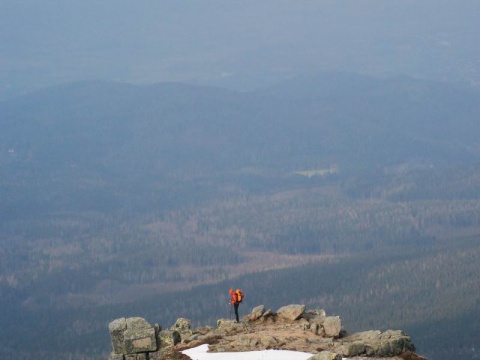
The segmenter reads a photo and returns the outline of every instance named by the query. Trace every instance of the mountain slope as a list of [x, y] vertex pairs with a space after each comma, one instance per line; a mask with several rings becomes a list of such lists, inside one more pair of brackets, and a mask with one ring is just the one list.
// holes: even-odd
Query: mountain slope
[[[430, 303], [420, 296], [423, 284], [428, 284], [428, 300], [435, 293], [438, 269], [448, 269], [450, 287], [462, 295], [440, 292], [430, 324], [444, 324], [449, 304], [457, 299], [455, 320], [475, 313], [476, 288], [468, 293], [461, 285], [477, 273], [475, 240], [479, 233], [479, 94], [473, 89], [409, 79], [378, 79], [337, 74], [297, 80], [253, 94], [179, 84], [140, 86], [103, 82], [74, 83], [48, 89], [0, 103], [0, 283], [2, 354], [18, 352], [27, 330], [22, 324], [33, 324], [44, 334], [56, 323], [56, 336], [31, 340], [28, 349], [59, 357], [64, 343], [75, 344], [71, 350], [97, 358], [106, 343], [100, 334], [110, 317], [148, 313], [169, 320], [169, 307], [174, 306], [200, 320], [210, 320], [209, 307], [213, 301], [207, 296], [197, 303], [191, 293], [215, 294], [218, 307], [222, 312], [222, 289], [235, 279], [260, 297], [285, 299], [294, 283], [300, 302], [327, 302], [329, 309], [355, 312], [355, 325], [391, 319], [391, 303], [410, 328], [424, 329], [430, 313], [422, 311]], [[446, 339], [437, 353], [448, 348], [451, 353], [460, 347]], [[462, 338], [462, 350], [472, 345], [471, 337]], [[431, 348], [432, 342], [420, 337], [419, 343]], [[470, 251], [458, 251], [469, 241]], [[369, 275], [359, 282], [358, 274]], [[458, 262], [448, 260], [453, 253]], [[416, 272], [408, 273], [410, 263]], [[294, 282], [297, 276], [307, 282]]]

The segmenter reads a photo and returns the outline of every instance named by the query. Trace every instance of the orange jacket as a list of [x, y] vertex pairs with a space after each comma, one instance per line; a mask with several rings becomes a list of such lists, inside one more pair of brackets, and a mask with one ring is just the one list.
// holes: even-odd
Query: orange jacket
[[242, 299], [243, 301], [244, 293], [237, 289], [235, 292], [232, 288], [231, 290], [230, 288], [229, 293], [231, 297], [230, 304], [239, 304], [240, 302], [238, 296], [237, 291], [239, 291], [242, 297]]
[[230, 304], [232, 305], [236, 303], [237, 303], [237, 296], [236, 292], [232, 289], [231, 290], [230, 288], [229, 293], [231, 297]]

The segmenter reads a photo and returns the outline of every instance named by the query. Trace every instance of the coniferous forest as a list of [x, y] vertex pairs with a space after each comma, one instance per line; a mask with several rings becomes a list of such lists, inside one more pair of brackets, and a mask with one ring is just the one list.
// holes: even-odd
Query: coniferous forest
[[256, 92], [244, 92], [176, 84], [137, 86], [105, 82], [84, 82], [50, 88], [0, 102], [0, 339], [0, 358], [105, 359], [110, 349], [107, 324], [121, 316], [140, 316], [168, 327], [179, 317], [189, 317], [195, 325], [214, 324], [218, 318], [230, 316], [228, 288], [239, 287], [247, 294], [240, 312], [244, 314], [259, 303], [274, 309], [295, 302], [341, 316], [346, 331], [400, 329], [411, 335], [419, 353], [435, 360], [479, 358], [480, 354], [479, 330], [480, 297], [480, 96], [477, 88], [411, 79], [382, 79], [340, 74], [309, 79], [306, 87], [300, 79]]

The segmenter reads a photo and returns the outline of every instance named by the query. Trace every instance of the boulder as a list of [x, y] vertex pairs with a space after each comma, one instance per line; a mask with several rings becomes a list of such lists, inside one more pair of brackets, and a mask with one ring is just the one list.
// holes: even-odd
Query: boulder
[[273, 311], [270, 309], [269, 309], [263, 313], [263, 318], [265, 318], [270, 317], [275, 315]]
[[124, 333], [124, 339], [126, 354], [134, 354], [154, 351], [158, 350], [154, 327], [150, 327], [148, 328], [135, 328], [131, 329], [127, 328]]
[[161, 347], [163, 348], [167, 346], [170, 346], [175, 345], [181, 342], [181, 335], [178, 331], [169, 329], [170, 330], [164, 330], [159, 332], [158, 335], [158, 339]]
[[343, 342], [343, 344], [337, 348], [337, 350], [342, 356], [349, 357], [357, 356], [362, 354], [365, 353], [365, 346], [364, 342], [356, 341], [351, 343], [347, 342]]
[[323, 324], [326, 318], [325, 311], [320, 309], [316, 310], [311, 310], [305, 311], [301, 318], [308, 320], [311, 329], [316, 329], [320, 330], [321, 328], [321, 331], [316, 331], [317, 334], [323, 333], [324, 335]]
[[323, 326], [326, 336], [331, 337], [337, 337], [339, 336], [342, 329], [342, 327], [340, 317], [336, 316], [330, 316], [325, 318], [323, 322]]
[[249, 316], [249, 320], [254, 321], [260, 318], [265, 312], [265, 307], [264, 305], [260, 305], [252, 309], [251, 313]]
[[[394, 357], [408, 351], [414, 352], [415, 348], [411, 341], [410, 337], [399, 331], [389, 330], [383, 333], [379, 331], [368, 331], [356, 333], [348, 336], [343, 339], [344, 344], [351, 343], [364, 344], [365, 355], [371, 357]], [[345, 348], [339, 347], [338, 352], [345, 351]]]
[[109, 331], [111, 338], [112, 345], [113, 349], [113, 353], [118, 354], [125, 354], [124, 337], [124, 332], [127, 328], [127, 323], [125, 318], [119, 318], [109, 323]]
[[[138, 317], [134, 317], [130, 318], [120, 318], [113, 321], [109, 324], [109, 330], [111, 337], [114, 354], [133, 355], [140, 353], [152, 351], [156, 351], [158, 347], [155, 327], [151, 326], [145, 319]], [[120, 359], [124, 357], [116, 357]]]
[[126, 319], [126, 323], [127, 329], [135, 330], [140, 329], [145, 329], [153, 327], [143, 318], [139, 317], [131, 317]]
[[291, 304], [280, 308], [277, 312], [277, 315], [285, 319], [289, 320], [294, 321], [300, 318], [304, 312], [305, 310], [305, 305], [303, 305]]
[[172, 330], [184, 331], [192, 329], [191, 328], [191, 322], [189, 319], [183, 318], [178, 318], [172, 328]]

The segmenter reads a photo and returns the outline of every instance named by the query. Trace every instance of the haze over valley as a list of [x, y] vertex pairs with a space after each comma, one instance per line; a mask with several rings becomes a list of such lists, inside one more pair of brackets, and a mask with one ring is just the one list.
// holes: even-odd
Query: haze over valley
[[[110, 346], [106, 325], [114, 318], [139, 315], [154, 323], [171, 324], [180, 313], [198, 324], [215, 324], [216, 319], [228, 316], [228, 288], [241, 287], [247, 295], [241, 312], [260, 304], [273, 308], [290, 303], [301, 303], [345, 318], [348, 331], [392, 328], [405, 330], [413, 339], [419, 353], [431, 359], [476, 359], [479, 355], [480, 288], [478, 283], [480, 246], [480, 133], [479, 48], [475, 41], [479, 5], [471, 0], [453, 5], [446, 1], [338, 2], [176, 2], [157, 3], [117, 1], [77, 2], [5, 1], [0, 6], [0, 280], [0, 358], [75, 359], [107, 358]], [[24, 341], [33, 328], [37, 335]]]

